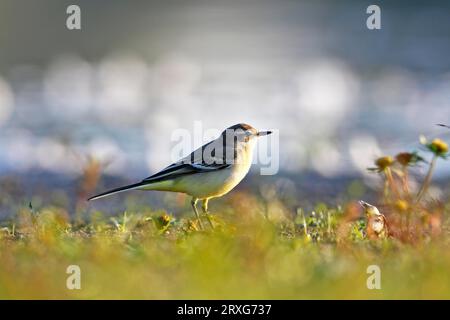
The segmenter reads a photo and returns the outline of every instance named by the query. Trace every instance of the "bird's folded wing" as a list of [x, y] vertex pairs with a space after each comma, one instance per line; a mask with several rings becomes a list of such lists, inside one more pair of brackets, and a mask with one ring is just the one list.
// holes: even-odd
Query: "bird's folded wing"
[[[143, 182], [151, 182], [172, 179], [185, 175], [190, 174], [210, 172], [224, 169], [230, 167], [234, 153], [234, 149], [224, 146], [222, 142], [218, 140], [208, 143], [194, 151], [189, 155], [174, 163], [157, 173], [143, 180]], [[231, 161], [226, 159], [230, 157]]]
[[165, 168], [161, 171], [145, 179], [138, 183], [115, 189], [106, 192], [90, 198], [89, 200], [97, 199], [112, 194], [129, 190], [142, 188], [149, 184], [156, 182], [166, 181], [177, 178], [181, 176], [192, 174], [197, 174], [217, 171], [228, 168], [233, 164], [236, 155], [236, 151], [233, 146], [225, 145], [223, 141], [219, 139], [216, 139], [199, 148], [187, 156]]
[[179, 162], [171, 165], [167, 167], [161, 171], [143, 180], [143, 182], [150, 182], [167, 180], [176, 178], [185, 175], [190, 174], [210, 172], [224, 169], [229, 167], [229, 164], [218, 164], [214, 163], [210, 164], [200, 163], [185, 163]]

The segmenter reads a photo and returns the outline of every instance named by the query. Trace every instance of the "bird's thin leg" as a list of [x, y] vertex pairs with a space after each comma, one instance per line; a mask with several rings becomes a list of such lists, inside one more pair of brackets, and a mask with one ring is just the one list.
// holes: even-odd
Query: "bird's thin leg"
[[199, 224], [201, 229], [203, 230], [204, 228], [199, 215], [196, 205], [198, 200], [197, 198], [193, 198], [191, 202], [192, 207], [194, 211]]
[[210, 218], [208, 211], [208, 200], [210, 199], [204, 199], [202, 203], [202, 209], [212, 229], [214, 229], [214, 226]]

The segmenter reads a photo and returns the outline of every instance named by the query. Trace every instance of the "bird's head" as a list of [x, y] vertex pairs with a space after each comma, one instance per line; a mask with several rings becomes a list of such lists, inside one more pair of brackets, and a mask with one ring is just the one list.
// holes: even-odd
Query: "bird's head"
[[235, 142], [234, 141], [246, 143], [254, 140], [254, 138], [271, 134], [273, 132], [269, 131], [259, 131], [250, 125], [244, 123], [240, 123], [232, 126], [228, 128], [223, 131], [222, 135], [228, 138], [229, 137], [233, 137], [233, 143]]
[[364, 201], [360, 200], [359, 203], [363, 208], [365, 213], [368, 217], [381, 215], [381, 214], [378, 209], [378, 208]]

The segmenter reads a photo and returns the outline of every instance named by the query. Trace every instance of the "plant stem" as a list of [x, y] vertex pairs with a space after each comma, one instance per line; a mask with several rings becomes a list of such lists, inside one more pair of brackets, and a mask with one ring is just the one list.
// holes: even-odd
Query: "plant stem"
[[306, 220], [305, 216], [302, 212], [303, 219], [303, 223], [305, 236], [308, 236], [308, 232]]
[[390, 168], [386, 168], [385, 173], [387, 180], [391, 186], [391, 188], [397, 198], [400, 198], [400, 195], [398, 191], [393, 177]]
[[420, 190], [417, 195], [416, 199], [416, 203], [418, 203], [426, 192], [430, 184], [432, 175], [436, 164], [437, 159], [437, 155], [434, 155], [433, 157], [427, 174]]
[[404, 166], [403, 169], [403, 175], [402, 179], [403, 185], [403, 190], [407, 198], [410, 199], [409, 179], [409, 175], [407, 166]]

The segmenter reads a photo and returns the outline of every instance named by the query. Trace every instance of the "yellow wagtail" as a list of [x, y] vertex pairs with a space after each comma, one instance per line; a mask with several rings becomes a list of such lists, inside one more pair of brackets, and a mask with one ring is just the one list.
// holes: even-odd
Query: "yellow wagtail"
[[257, 137], [270, 134], [272, 131], [259, 131], [247, 124], [238, 124], [228, 128], [222, 132], [221, 136], [197, 149], [189, 155], [170, 165], [159, 172], [137, 183], [114, 189], [87, 199], [92, 200], [130, 190], [148, 190], [167, 191], [184, 193], [192, 196], [191, 204], [201, 228], [203, 227], [196, 205], [198, 200], [202, 200], [202, 209], [212, 227], [212, 223], [208, 215], [208, 203], [209, 199], [222, 196], [232, 190], [247, 174], [251, 166], [253, 151]]

